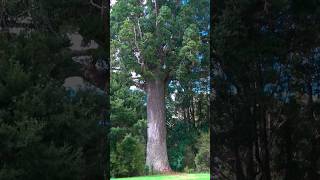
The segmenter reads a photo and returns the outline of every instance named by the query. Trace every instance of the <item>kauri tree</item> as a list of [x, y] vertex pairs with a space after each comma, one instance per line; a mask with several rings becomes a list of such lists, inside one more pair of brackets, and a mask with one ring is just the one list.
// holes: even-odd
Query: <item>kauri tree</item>
[[200, 32], [207, 30], [208, 24], [205, 26], [201, 21], [207, 12], [202, 11], [201, 8], [205, 7], [209, 7], [209, 1], [205, 0], [201, 1], [179, 1], [149, 0], [145, 1], [137, 0], [119, 0], [111, 9], [111, 57], [116, 65], [129, 73], [134, 72], [138, 75], [133, 77], [137, 87], [145, 91], [147, 95], [147, 135], [146, 166], [155, 171], [162, 172], [171, 171], [168, 160], [166, 138], [166, 126], [165, 103], [166, 89], [170, 81], [183, 78], [196, 69], [201, 63], [201, 45], [202, 41]]

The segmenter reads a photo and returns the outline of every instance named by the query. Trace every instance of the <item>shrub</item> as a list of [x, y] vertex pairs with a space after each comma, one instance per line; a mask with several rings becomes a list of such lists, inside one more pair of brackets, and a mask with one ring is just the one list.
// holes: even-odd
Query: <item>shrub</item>
[[150, 175], [152, 173], [150, 171], [152, 170], [148, 167], [150, 166], [145, 165], [144, 170], [144, 174], [146, 175]]
[[196, 171], [192, 168], [189, 168], [187, 165], [184, 169], [184, 172], [189, 173], [194, 173]]
[[168, 136], [167, 140], [168, 146], [168, 155], [169, 161], [171, 168], [175, 171], [183, 171], [185, 166], [192, 167], [190, 168], [194, 167], [194, 156], [192, 151], [193, 151], [192, 147], [196, 141], [197, 131], [195, 128], [190, 127], [187, 123], [183, 122], [178, 122], [173, 126], [169, 128], [168, 129]]
[[143, 174], [145, 169], [144, 164], [144, 147], [142, 143], [140, 143], [137, 137], [133, 137], [131, 134], [127, 134], [123, 139], [121, 142], [117, 143], [116, 148], [116, 150], [111, 152], [111, 175], [115, 177], [121, 177], [134, 176], [141, 175]]
[[197, 143], [199, 148], [199, 150], [195, 158], [195, 162], [197, 171], [204, 172], [205, 172], [209, 171], [210, 161], [210, 137], [209, 133], [203, 133], [200, 137]]
[[26, 180], [37, 179], [66, 179], [75, 180], [99, 177], [102, 173], [100, 166], [101, 159], [99, 155], [102, 151], [100, 138], [104, 138], [102, 128], [98, 126], [98, 121], [101, 117], [99, 111], [102, 103], [96, 99], [104, 99], [93, 93], [78, 93], [72, 98], [67, 96], [67, 92], [61, 87], [61, 84], [52, 80], [45, 83], [45, 84], [28, 87], [25, 91], [15, 96], [5, 96], [12, 101], [4, 101], [6, 105], [0, 104], [0, 152], [1, 156], [0, 161], [0, 179], [13, 179], [17, 180], [22, 179]]

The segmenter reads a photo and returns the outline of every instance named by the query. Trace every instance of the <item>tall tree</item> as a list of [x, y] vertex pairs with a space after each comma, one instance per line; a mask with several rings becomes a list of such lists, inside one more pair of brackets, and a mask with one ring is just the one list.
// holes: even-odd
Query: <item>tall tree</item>
[[[19, 60], [23, 67], [29, 67], [34, 72], [32, 79], [36, 78], [41, 75], [38, 71], [45, 72], [40, 76], [47, 76], [61, 80], [71, 75], [83, 76], [87, 81], [104, 90], [109, 94], [108, 52], [109, 48], [109, 26], [108, 28], [109, 16], [109, 4], [107, 0], [77, 0], [65, 1], [43, 0], [16, 0], [12, 1], [1, 1], [0, 6], [0, 31], [1, 35], [9, 39], [11, 45], [15, 48], [14, 42], [18, 42], [19, 51], [14, 48], [8, 48], [15, 51], [12, 56]], [[103, 130], [96, 140], [99, 146], [93, 145], [88, 146], [89, 151], [96, 156], [98, 160], [94, 160], [90, 159], [90, 163], [91, 174], [86, 177], [93, 178], [103, 178], [108, 175], [108, 163], [106, 163], [108, 157], [107, 134], [105, 127], [99, 126]], [[84, 40], [83, 45], [93, 39], [99, 48], [89, 49], [83, 48], [83, 51], [70, 51], [71, 45], [67, 38], [67, 34], [76, 32], [81, 34]], [[100, 111], [98, 112], [104, 115], [103, 122], [107, 120], [109, 105], [108, 107], [107, 101], [99, 105]], [[86, 55], [87, 58], [81, 68], [72, 60], [77, 57]], [[93, 147], [100, 147], [99, 151], [95, 152], [91, 151]], [[104, 63], [104, 66], [99, 65]], [[16, 37], [17, 34], [21, 36]], [[105, 125], [107, 123], [100, 123]]]
[[[225, 176], [238, 179], [263, 179], [267, 180], [280, 178], [287, 179], [319, 179], [318, 169], [319, 155], [319, 146], [316, 133], [320, 129], [316, 120], [319, 116], [315, 110], [319, 105], [318, 93], [319, 86], [317, 82], [319, 75], [319, 23], [319, 8], [317, 1], [302, 1], [298, 0], [286, 1], [265, 1], [261, 0], [245, 1], [217, 1], [216, 5], [217, 9], [215, 24], [212, 34], [213, 40], [212, 48], [214, 69], [214, 86], [216, 94], [214, 101], [214, 113], [215, 120], [212, 127], [216, 134], [215, 168], [218, 176]], [[308, 148], [300, 147], [303, 141]]]
[[180, 79], [185, 76], [190, 72], [195, 71], [195, 67], [201, 64], [201, 56], [206, 51], [200, 48], [201, 41], [200, 32], [207, 31], [209, 22], [205, 19], [207, 11], [203, 11], [209, 7], [209, 1], [205, 0], [201, 1], [171, 1], [157, 0], [153, 1], [149, 0], [145, 1], [135, 0], [118, 0], [111, 10], [111, 55], [121, 68], [125, 69], [128, 73], [132, 72], [136, 72], [135, 80], [136, 86], [145, 91], [147, 95], [147, 114], [148, 128], [147, 132], [148, 136], [147, 144], [146, 165], [153, 170], [160, 172], [171, 171], [168, 160], [166, 139], [165, 110], [165, 102], [166, 90], [168, 83], [175, 79]]

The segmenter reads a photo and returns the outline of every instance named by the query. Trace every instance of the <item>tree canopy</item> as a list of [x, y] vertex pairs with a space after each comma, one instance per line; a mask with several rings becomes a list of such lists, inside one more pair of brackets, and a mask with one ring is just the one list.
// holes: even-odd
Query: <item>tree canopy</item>
[[319, 3], [315, 1], [301, 1], [297, 0], [289, 1], [247, 1], [217, 1], [215, 7], [212, 35], [212, 63], [213, 67], [212, 84], [214, 95], [212, 102], [212, 109], [213, 120], [211, 124], [214, 157], [212, 161], [213, 174], [218, 177], [242, 179], [319, 179], [319, 138], [318, 134], [319, 128], [319, 83], [319, 22]]
[[[101, 179], [107, 175], [106, 167], [106, 144], [107, 134], [105, 126], [105, 111], [108, 110], [106, 93], [101, 93], [97, 88], [106, 89], [108, 76], [105, 69], [94, 68], [98, 61], [108, 61], [106, 54], [108, 47], [106, 42], [108, 31], [101, 20], [106, 18], [107, 10], [106, 5], [100, 4], [97, 8], [88, 1], [81, 0], [63, 1], [44, 1], [14, 0], [14, 1], [1, 1], [0, 22], [0, 137], [0, 179]], [[76, 32], [80, 33], [85, 40], [83, 44], [93, 40], [98, 44], [98, 48], [74, 52], [69, 35]], [[86, 83], [94, 85], [97, 89], [68, 89], [63, 86], [65, 79], [72, 76], [82, 77]], [[75, 56], [86, 55], [92, 58], [85, 59], [86, 63], [82, 64], [75, 61]], [[102, 75], [104, 80], [99, 84]], [[87, 19], [94, 17], [94, 21]]]
[[[122, 88], [136, 87], [144, 92], [146, 120], [146, 142], [141, 142], [145, 150], [146, 172], [164, 172], [174, 170], [182, 171], [189, 168], [195, 169], [195, 154], [199, 151], [195, 146], [199, 133], [206, 132], [208, 105], [207, 107], [208, 82], [209, 72], [208, 68], [209, 52], [208, 38], [209, 24], [209, 1], [161, 1], [118, 0], [111, 9], [111, 64], [114, 76], [123, 76], [121, 82], [129, 82]], [[206, 169], [209, 152], [207, 148], [199, 159], [199, 169]], [[174, 139], [178, 137], [182, 138], [178, 144]], [[188, 130], [193, 131], [189, 134], [185, 134]], [[126, 123], [134, 120], [129, 118]], [[131, 106], [137, 108], [137, 104]], [[120, 120], [114, 119], [116, 122]]]

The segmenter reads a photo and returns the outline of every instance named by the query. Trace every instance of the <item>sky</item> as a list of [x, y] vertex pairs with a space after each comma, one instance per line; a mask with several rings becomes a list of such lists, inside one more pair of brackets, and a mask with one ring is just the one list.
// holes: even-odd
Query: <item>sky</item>
[[112, 0], [110, 1], [111, 5], [110, 3], [111, 6], [115, 4], [116, 2], [116, 0]]

